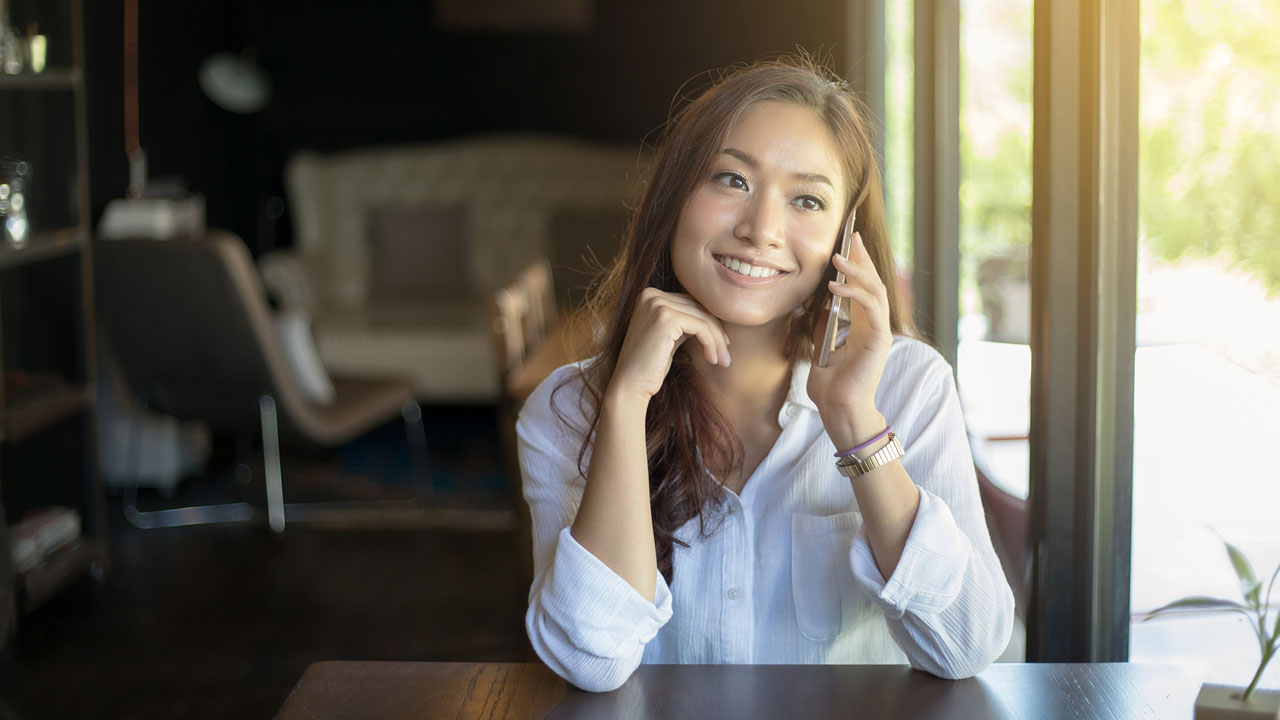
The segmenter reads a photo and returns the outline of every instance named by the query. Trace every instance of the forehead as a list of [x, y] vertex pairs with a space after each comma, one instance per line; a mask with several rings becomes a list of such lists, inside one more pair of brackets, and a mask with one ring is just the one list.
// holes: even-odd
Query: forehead
[[745, 109], [729, 127], [721, 149], [732, 148], [748, 153], [767, 169], [786, 173], [819, 174], [830, 178], [841, 192], [845, 191], [845, 170], [838, 144], [826, 123], [814, 109], [797, 104], [773, 100], [756, 102]]

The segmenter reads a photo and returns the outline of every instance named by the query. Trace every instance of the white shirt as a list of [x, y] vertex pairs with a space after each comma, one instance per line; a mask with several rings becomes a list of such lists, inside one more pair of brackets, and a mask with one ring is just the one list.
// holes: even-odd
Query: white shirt
[[806, 390], [809, 363], [800, 363], [793, 369], [789, 393], [778, 416], [781, 435], [738, 494], [725, 489], [725, 504], [707, 514], [707, 536], [702, 536], [696, 517], [676, 532], [690, 547], [675, 546], [671, 587], [658, 573], [654, 601], [649, 601], [576, 541], [570, 532], [586, 483], [576, 463], [586, 423], [581, 407], [583, 382], [578, 364], [561, 367], [537, 388], [523, 408], [517, 426], [524, 492], [531, 511], [535, 568], [525, 625], [535, 651], [555, 673], [587, 691], [620, 687], [640, 663], [863, 664], [905, 663], [947, 678], [971, 677], [998, 657], [1009, 641], [1014, 613], [1013, 597], [989, 538], [951, 370], [938, 353], [921, 341], [895, 336], [876, 397], [877, 408], [889, 420], [907, 450], [901, 462], [921, 492], [919, 508], [898, 566], [886, 581], [871, 554], [850, 482], [835, 470], [834, 447]]

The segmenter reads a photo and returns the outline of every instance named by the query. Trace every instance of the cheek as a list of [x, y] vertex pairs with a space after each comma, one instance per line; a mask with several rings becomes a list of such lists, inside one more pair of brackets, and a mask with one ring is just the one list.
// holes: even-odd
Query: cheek
[[813, 273], [820, 276], [825, 274], [826, 268], [831, 265], [830, 258], [836, 250], [834, 238], [828, 238], [824, 229], [810, 235], [797, 245], [796, 252], [806, 274]]
[[671, 264], [671, 269], [677, 282], [687, 291], [691, 281], [696, 280], [697, 274], [696, 263], [701, 251], [702, 244], [699, 240], [701, 234], [696, 222], [692, 222], [686, 213], [679, 220], [668, 251]]
[[737, 224], [744, 209], [743, 198], [727, 193], [709, 185], [702, 185], [690, 196], [682, 211], [680, 222], [705, 234], [723, 231], [727, 228], [732, 228]]

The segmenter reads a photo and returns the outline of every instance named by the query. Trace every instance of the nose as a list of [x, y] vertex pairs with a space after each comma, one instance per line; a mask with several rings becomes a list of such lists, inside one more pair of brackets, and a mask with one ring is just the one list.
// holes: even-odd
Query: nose
[[782, 244], [785, 235], [784, 228], [784, 204], [763, 196], [757, 196], [747, 203], [734, 231], [735, 236], [739, 239], [749, 242], [758, 247], [776, 247]]

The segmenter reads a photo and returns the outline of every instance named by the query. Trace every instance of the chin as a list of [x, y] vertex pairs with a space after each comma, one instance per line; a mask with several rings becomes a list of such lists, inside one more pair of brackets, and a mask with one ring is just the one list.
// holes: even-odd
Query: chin
[[736, 307], [734, 308], [725, 308], [723, 312], [711, 311], [725, 325], [747, 328], [759, 328], [784, 323], [786, 319], [791, 316], [792, 311], [782, 311]]

